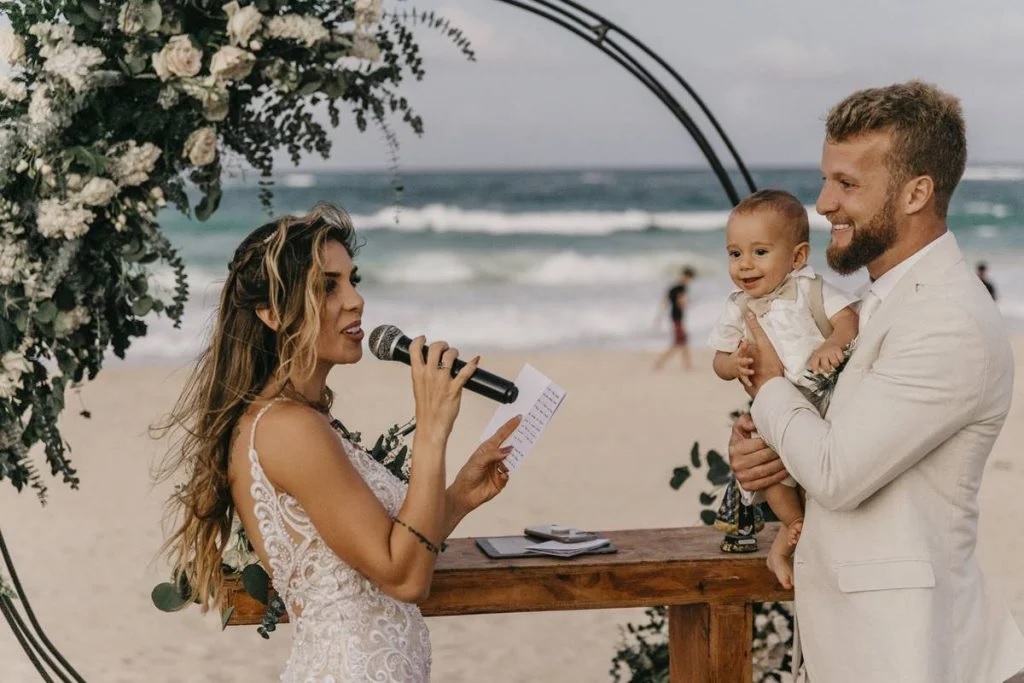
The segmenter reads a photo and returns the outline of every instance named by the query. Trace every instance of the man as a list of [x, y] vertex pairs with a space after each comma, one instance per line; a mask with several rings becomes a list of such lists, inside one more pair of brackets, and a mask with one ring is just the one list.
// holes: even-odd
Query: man
[[687, 305], [687, 288], [695, 276], [695, 270], [687, 265], [681, 269], [676, 282], [666, 293], [666, 297], [663, 301], [663, 307], [668, 307], [673, 328], [673, 340], [670, 346], [655, 360], [654, 370], [659, 370], [674, 352], [678, 350], [681, 355], [684, 370], [690, 370], [692, 366], [688, 345], [688, 336], [684, 324], [684, 318]]
[[1024, 667], [1024, 639], [1009, 613], [990, 592], [975, 558], [979, 488], [985, 461], [1007, 415], [1013, 387], [1013, 362], [1010, 347], [991, 297], [971, 271], [945, 223], [950, 198], [964, 170], [966, 155], [964, 124], [958, 100], [928, 84], [912, 82], [853, 93], [828, 114], [822, 160], [823, 186], [815, 208], [832, 223], [828, 265], [844, 275], [866, 266], [872, 281], [861, 302], [860, 333], [823, 418], [783, 376], [782, 364], [756, 319], [747, 318], [755, 341], [748, 347], [755, 371], [749, 392], [754, 399], [751, 413], [735, 423], [729, 453], [738, 480], [749, 490], [759, 490], [791, 474], [807, 493], [805, 524], [795, 555], [796, 610], [806, 679], [814, 683], [874, 682], [927, 683], [1002, 683]]
[[989, 293], [993, 300], [997, 299], [995, 287], [987, 277], [987, 264], [984, 262], [978, 262], [976, 266], [976, 272], [979, 278]]

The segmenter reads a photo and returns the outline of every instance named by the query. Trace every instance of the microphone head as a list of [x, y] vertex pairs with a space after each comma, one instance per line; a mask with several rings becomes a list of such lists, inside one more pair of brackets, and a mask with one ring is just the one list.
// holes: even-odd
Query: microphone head
[[382, 360], [394, 360], [393, 355], [396, 346], [396, 342], [403, 334], [401, 330], [396, 326], [388, 324], [382, 324], [373, 329], [370, 335], [368, 344], [369, 348], [375, 357]]

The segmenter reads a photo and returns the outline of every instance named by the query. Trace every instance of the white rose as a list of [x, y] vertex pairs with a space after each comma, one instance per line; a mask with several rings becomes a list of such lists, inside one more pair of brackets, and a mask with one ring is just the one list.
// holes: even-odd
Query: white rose
[[210, 66], [210, 72], [216, 79], [225, 81], [242, 80], [249, 76], [257, 60], [252, 53], [234, 46], [224, 46], [213, 56]]
[[30, 363], [25, 359], [23, 355], [17, 351], [9, 351], [3, 354], [0, 364], [6, 372], [17, 376], [30, 371], [31, 367]]
[[215, 160], [217, 152], [217, 138], [215, 129], [209, 125], [194, 131], [187, 139], [185, 143], [182, 156], [188, 158], [191, 163], [197, 166], [206, 166]]
[[5, 374], [0, 374], [0, 398], [7, 399], [13, 398], [18, 390], [21, 388], [21, 377], [12, 377]]
[[11, 101], [19, 102], [25, 100], [27, 96], [27, 89], [24, 83], [12, 80], [7, 74], [0, 73], [0, 95]]
[[358, 33], [353, 36], [352, 43], [349, 54], [355, 58], [362, 59], [374, 62], [380, 59], [381, 54], [379, 46], [375, 38], [366, 34]]
[[0, 58], [4, 59], [10, 66], [17, 66], [22, 64], [25, 56], [25, 45], [24, 40], [13, 32], [8, 25], [0, 29]]
[[118, 25], [121, 31], [127, 35], [133, 35], [139, 33], [146, 27], [140, 9], [136, 4], [126, 1], [119, 11], [118, 18]]
[[[182, 77], [192, 77], [198, 74], [201, 67], [202, 52], [193, 45], [188, 35], [179, 35], [170, 39], [160, 52], [162, 65], [170, 75]], [[154, 55], [154, 67], [160, 76], [160, 71], [157, 65], [157, 59]], [[168, 80], [162, 76], [161, 80]]]
[[375, 25], [379, 23], [381, 19], [381, 5], [380, 0], [356, 0], [354, 9], [355, 15], [355, 22], [359, 27], [363, 28]]
[[104, 206], [118, 193], [118, 186], [110, 179], [94, 177], [90, 179], [78, 193], [75, 199], [83, 205], [92, 206]]
[[164, 52], [162, 51], [153, 54], [151, 58], [154, 70], [161, 81], [166, 81], [170, 79], [172, 75], [166, 65]]
[[229, 41], [232, 45], [247, 46], [252, 37], [260, 27], [263, 17], [256, 7], [252, 5], [242, 7], [234, 0], [221, 8], [229, 15], [229, 20], [227, 25]]

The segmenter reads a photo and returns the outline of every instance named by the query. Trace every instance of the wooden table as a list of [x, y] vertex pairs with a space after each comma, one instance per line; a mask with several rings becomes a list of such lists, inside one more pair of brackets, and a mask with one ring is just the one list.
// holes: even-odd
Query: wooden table
[[[748, 554], [724, 554], [719, 549], [722, 533], [708, 527], [608, 531], [600, 533], [620, 548], [618, 553], [562, 559], [540, 557], [499, 560], [487, 558], [470, 538], [448, 540], [448, 550], [439, 557], [429, 599], [420, 606], [425, 616], [657, 606], [668, 605], [670, 673], [672, 683], [732, 683], [752, 680], [752, 603], [792, 599], [792, 592], [783, 590], [765, 564], [765, 554], [779, 526], [769, 524], [758, 536], [760, 551]], [[258, 624], [265, 608], [242, 591], [235, 594], [235, 610], [228, 624]]]

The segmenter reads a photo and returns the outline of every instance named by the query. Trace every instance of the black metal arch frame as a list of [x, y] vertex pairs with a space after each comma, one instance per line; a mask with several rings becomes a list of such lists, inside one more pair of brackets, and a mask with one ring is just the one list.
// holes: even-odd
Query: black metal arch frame
[[[711, 143], [691, 116], [672, 93], [640, 59], [645, 59], [666, 72], [674, 83], [681, 88], [697, 106], [729, 153], [750, 192], [756, 191], [756, 185], [735, 147], [707, 106], [680, 74], [656, 53], [626, 30], [597, 13], [571, 0], [496, 0], [501, 3], [515, 7], [546, 19], [583, 39], [611, 58], [647, 87], [670, 111], [689, 133], [709, 164], [730, 201], [735, 205], [742, 199], [726, 169]], [[634, 56], [633, 51], [639, 51], [639, 56]]]
[[[705, 134], [670, 90], [639, 59], [644, 58], [663, 70], [695, 103], [728, 151], [750, 192], [757, 189], [749, 172], [729, 138], [704, 102], [678, 72], [657, 54], [627, 31], [593, 11], [571, 0], [496, 0], [548, 20], [590, 43], [625, 69], [648, 88], [686, 129], [704, 156], [729, 199], [735, 206], [740, 200], [740, 196], [719, 156]], [[56, 680], [66, 683], [85, 682], [47, 638], [29, 605], [3, 538], [0, 533], [0, 555], [13, 583], [26, 618], [22, 618], [14, 601], [8, 596], [0, 594], [0, 611], [28, 657], [46, 683]], [[639, 50], [639, 57], [632, 54], [632, 50]]]

